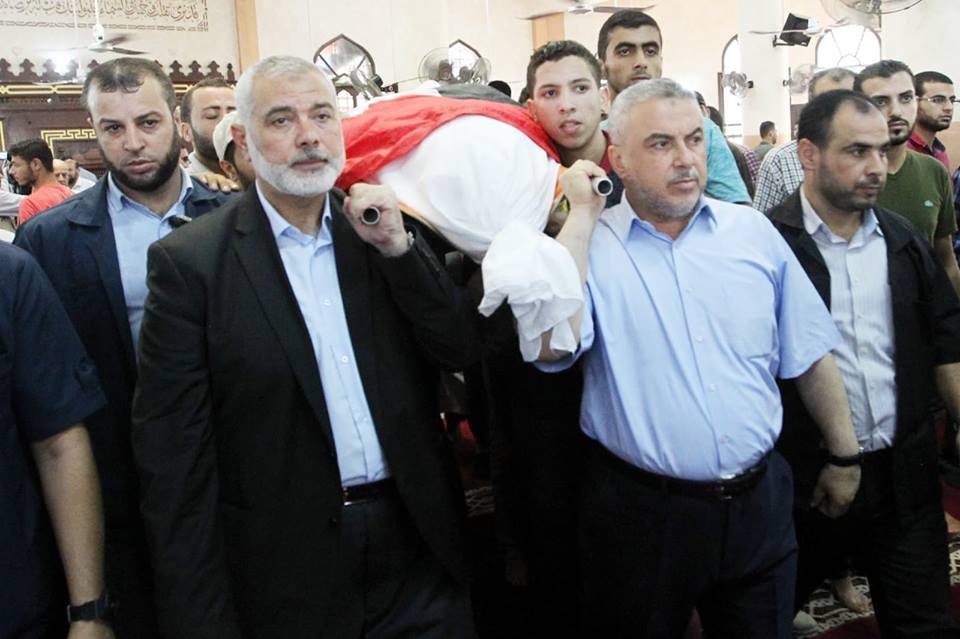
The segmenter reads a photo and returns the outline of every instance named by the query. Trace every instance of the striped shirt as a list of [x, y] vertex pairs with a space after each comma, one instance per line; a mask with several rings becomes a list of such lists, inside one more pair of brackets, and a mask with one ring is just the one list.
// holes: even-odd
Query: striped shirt
[[830, 273], [830, 311], [843, 340], [833, 352], [846, 388], [858, 441], [865, 451], [879, 450], [892, 445], [896, 427], [896, 394], [892, 300], [888, 277], [888, 265], [886, 245], [883, 233], [872, 210], [865, 211], [861, 225], [849, 242], [833, 233], [819, 217], [801, 188], [800, 195], [805, 229], [817, 245]]

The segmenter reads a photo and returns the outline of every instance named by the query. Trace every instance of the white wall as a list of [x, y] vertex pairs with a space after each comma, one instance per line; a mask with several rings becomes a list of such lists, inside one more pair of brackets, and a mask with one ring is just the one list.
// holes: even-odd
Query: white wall
[[[157, 60], [165, 65], [177, 59], [185, 66], [195, 59], [203, 65], [215, 60], [224, 68], [228, 62], [237, 66], [238, 56], [234, 0], [187, 0], [180, 5], [193, 7], [201, 15], [206, 12], [206, 26], [198, 30], [189, 30], [197, 27], [202, 20], [190, 18], [158, 17], [142, 15], [127, 16], [107, 13], [101, 16], [101, 21], [105, 24], [107, 36], [124, 33], [134, 36], [124, 47], [148, 51], [148, 58]], [[12, 63], [14, 72], [19, 71], [19, 64], [25, 57], [39, 66], [46, 59], [55, 57], [49, 50], [60, 50], [75, 46], [84, 46], [92, 40], [92, 2], [77, 1], [81, 9], [79, 30], [75, 32], [73, 27], [23, 26], [12, 23], [21, 22], [38, 22], [42, 24], [73, 24], [73, 13], [63, 11], [72, 5], [66, 0], [46, 3], [31, 3], [34, 14], [28, 15], [0, 9], [0, 57], [5, 58]], [[84, 66], [94, 58], [101, 62], [116, 56], [82, 52], [82, 62]], [[75, 60], [80, 53], [72, 51], [55, 56]], [[172, 3], [158, 3], [163, 7], [170, 5], [170, 11], [177, 9]]]
[[492, 79], [501, 79], [512, 83], [516, 93], [523, 82], [526, 65], [532, 46], [532, 23], [515, 17], [529, 14], [524, 2], [505, 0], [369, 0], [349, 2], [294, 0], [257, 0], [257, 12], [261, 56], [286, 53], [311, 59], [322, 44], [342, 33], [365, 47], [375, 59], [378, 73], [386, 83], [401, 82], [401, 89], [416, 86], [418, 65], [425, 54], [432, 49], [446, 46], [459, 38], [478, 50], [492, 62]]

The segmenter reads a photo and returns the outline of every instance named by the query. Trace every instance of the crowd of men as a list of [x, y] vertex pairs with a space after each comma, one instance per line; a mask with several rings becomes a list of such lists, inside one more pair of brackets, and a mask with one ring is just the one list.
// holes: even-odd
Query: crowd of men
[[[157, 63], [119, 57], [90, 71], [81, 94], [108, 171], [93, 184], [35, 140], [10, 147], [11, 177], [33, 192], [16, 200], [20, 220], [12, 246], [0, 242], [0, 532], [0, 636], [39, 638], [475, 637], [463, 490], [437, 402], [440, 372], [479, 371], [484, 421], [491, 423], [498, 525], [513, 580], [530, 588], [532, 636], [684, 637], [695, 613], [709, 638], [790, 638], [795, 615], [815, 587], [851, 563], [866, 575], [882, 637], [960, 637], [949, 609], [949, 565], [938, 461], [934, 424], [935, 398], [960, 419], [960, 273], [951, 243], [957, 227], [945, 148], [935, 136], [952, 122], [954, 91], [949, 77], [886, 60], [854, 73], [832, 68], [814, 77], [794, 141], [778, 146], [775, 126], [764, 122], [755, 200], [750, 198], [731, 147], [690, 90], [662, 76], [663, 33], [649, 14], [625, 9], [606, 20], [595, 54], [573, 41], [549, 42], [530, 56], [523, 106], [550, 137], [562, 164], [559, 241], [575, 262], [586, 301], [569, 322], [578, 344], [574, 353], [553, 351], [549, 329], [535, 365], [521, 360], [509, 310], [479, 319], [476, 277], [467, 283], [447, 272], [442, 238], [405, 213], [390, 187], [357, 183], [346, 194], [334, 187], [347, 158], [334, 86], [315, 65], [289, 56], [268, 57], [244, 72], [235, 89], [220, 81], [198, 83], [177, 104], [174, 87]], [[598, 195], [592, 182], [606, 176], [614, 192]], [[182, 138], [195, 149], [183, 164]]]

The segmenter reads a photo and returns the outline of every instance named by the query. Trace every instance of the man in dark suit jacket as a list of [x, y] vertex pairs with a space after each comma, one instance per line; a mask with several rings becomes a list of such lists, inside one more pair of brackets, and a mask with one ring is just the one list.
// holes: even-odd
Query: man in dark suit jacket
[[[844, 340], [834, 352], [848, 395], [862, 453], [849, 459], [827, 457], [812, 420], [789, 385], [784, 388], [784, 428], [778, 446], [794, 468], [798, 490], [795, 516], [799, 548], [797, 600], [798, 606], [848, 553], [866, 572], [883, 637], [960, 637], [960, 630], [950, 615], [947, 540], [938, 479], [937, 446], [929, 413], [931, 395], [936, 388], [953, 414], [960, 415], [960, 303], [929, 245], [906, 219], [874, 205], [886, 179], [886, 151], [889, 145], [885, 119], [869, 99], [850, 91], [833, 91], [817, 97], [806, 106], [799, 120], [798, 153], [806, 175], [802, 186], [770, 215], [831, 311]], [[862, 466], [861, 488], [848, 514], [834, 521], [823, 517], [809, 506], [813, 481], [824, 464]]]
[[14, 243], [32, 253], [50, 278], [99, 374], [108, 403], [87, 420], [105, 499], [107, 588], [121, 604], [116, 623], [117, 637], [156, 637], [157, 627], [145, 534], [139, 512], [139, 484], [130, 443], [130, 415], [136, 377], [135, 348], [146, 290], [146, 247], [182, 223], [212, 210], [225, 202], [225, 197], [207, 190], [177, 166], [180, 143], [174, 115], [174, 89], [158, 64], [131, 58], [119, 58], [97, 67], [88, 77], [82, 94], [110, 173], [93, 187], [21, 225]]
[[[168, 638], [429, 637], [473, 637], [462, 544], [463, 496], [452, 455], [439, 420], [435, 391], [439, 368], [460, 369], [473, 358], [472, 311], [420, 237], [404, 228], [394, 194], [388, 188], [355, 184], [348, 198], [332, 187], [345, 159], [333, 85], [311, 64], [293, 57], [271, 57], [250, 68], [238, 82], [239, 123], [233, 138], [252, 158], [258, 181], [237, 201], [155, 244], [149, 251], [149, 293], [140, 346], [140, 376], [134, 406], [134, 446], [143, 483], [143, 510], [157, 574], [157, 598], [162, 630]], [[361, 224], [360, 213], [373, 206], [381, 211], [379, 224]]]

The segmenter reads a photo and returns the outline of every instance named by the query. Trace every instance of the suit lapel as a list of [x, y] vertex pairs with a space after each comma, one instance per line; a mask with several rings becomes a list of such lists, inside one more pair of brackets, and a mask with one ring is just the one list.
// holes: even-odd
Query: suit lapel
[[136, 370], [136, 363], [131, 332], [122, 283], [115, 239], [107, 203], [107, 179], [101, 179], [96, 187], [89, 189], [87, 206], [77, 206], [67, 215], [72, 223], [84, 227], [82, 232], [77, 234], [80, 243], [89, 250], [97, 265], [99, 275], [117, 331], [120, 336], [126, 358], [131, 370]]
[[243, 195], [244, 201], [239, 204], [234, 250], [245, 273], [260, 303], [262, 310], [281, 345], [284, 353], [317, 419], [321, 423], [324, 437], [331, 449], [335, 449], [320, 377], [310, 337], [292, 289], [287, 278], [267, 217], [260, 204], [256, 189], [250, 189]]

